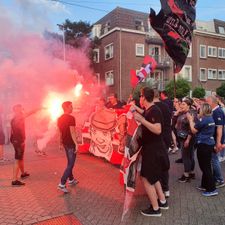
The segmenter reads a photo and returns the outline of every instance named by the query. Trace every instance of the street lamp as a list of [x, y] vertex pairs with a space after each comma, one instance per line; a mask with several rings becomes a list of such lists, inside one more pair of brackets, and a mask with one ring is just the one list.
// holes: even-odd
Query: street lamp
[[59, 28], [60, 29], [63, 31], [63, 58], [65, 62], [65, 32], [64, 25], [58, 24], [57, 25]]

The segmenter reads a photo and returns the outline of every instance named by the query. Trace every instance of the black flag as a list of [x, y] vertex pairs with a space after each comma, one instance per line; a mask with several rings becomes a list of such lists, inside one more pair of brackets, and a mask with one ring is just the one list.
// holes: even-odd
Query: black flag
[[195, 28], [195, 20], [196, 14], [195, 7], [197, 0], [161, 0], [161, 9], [157, 16], [155, 12], [152, 8], [150, 11], [150, 15], [149, 16], [151, 25], [156, 32], [160, 35], [163, 40], [165, 44], [165, 48], [170, 57], [173, 59], [175, 66], [175, 73], [178, 73], [182, 68], [185, 63], [189, 51], [192, 38], [193, 29]]

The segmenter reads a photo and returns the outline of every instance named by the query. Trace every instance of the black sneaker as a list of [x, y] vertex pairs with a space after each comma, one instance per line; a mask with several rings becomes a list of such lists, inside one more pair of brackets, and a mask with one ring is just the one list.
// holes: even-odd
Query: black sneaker
[[25, 171], [22, 175], [21, 173], [21, 178], [23, 179], [30, 176], [30, 174], [26, 172]]
[[14, 180], [16, 181], [12, 181], [11, 185], [14, 186], [21, 186], [25, 185], [25, 183], [18, 180]]
[[183, 173], [182, 178], [181, 176], [178, 180], [178, 182], [183, 183], [190, 182], [190, 177], [186, 177]]
[[183, 163], [183, 162], [182, 158], [175, 160], [175, 163]]
[[157, 210], [155, 210], [151, 207], [148, 208], [144, 210], [141, 210], [141, 214], [145, 216], [160, 217], [162, 214], [160, 208]]
[[164, 209], [165, 210], [169, 209], [168, 202], [166, 201], [165, 203], [161, 203], [161, 202], [158, 198], [158, 204], [160, 209]]

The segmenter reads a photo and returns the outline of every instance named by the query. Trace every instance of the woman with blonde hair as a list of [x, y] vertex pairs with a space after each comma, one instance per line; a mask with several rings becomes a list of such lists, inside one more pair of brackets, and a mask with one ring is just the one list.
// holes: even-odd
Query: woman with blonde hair
[[197, 152], [197, 156], [200, 168], [202, 172], [202, 176], [201, 185], [197, 188], [202, 191], [202, 195], [207, 197], [209, 196], [213, 196], [218, 195], [218, 193], [216, 189], [211, 167], [212, 152], [213, 152], [215, 144], [214, 136], [215, 128], [215, 123], [212, 116], [212, 110], [211, 106], [207, 103], [203, 103], [200, 108], [200, 111], [198, 120], [195, 124], [193, 118], [190, 113], [187, 115], [192, 133], [197, 135], [196, 136]]

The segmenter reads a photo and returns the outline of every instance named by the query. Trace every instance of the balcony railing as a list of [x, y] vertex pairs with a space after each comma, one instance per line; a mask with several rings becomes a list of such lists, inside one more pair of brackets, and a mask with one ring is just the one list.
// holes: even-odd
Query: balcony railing
[[163, 45], [163, 42], [159, 35], [155, 32], [147, 32], [145, 41], [146, 41], [147, 44], [150, 44]]
[[157, 68], [159, 69], [163, 69], [172, 67], [172, 61], [170, 57], [164, 57], [160, 55], [149, 55], [156, 60], [157, 64]]

